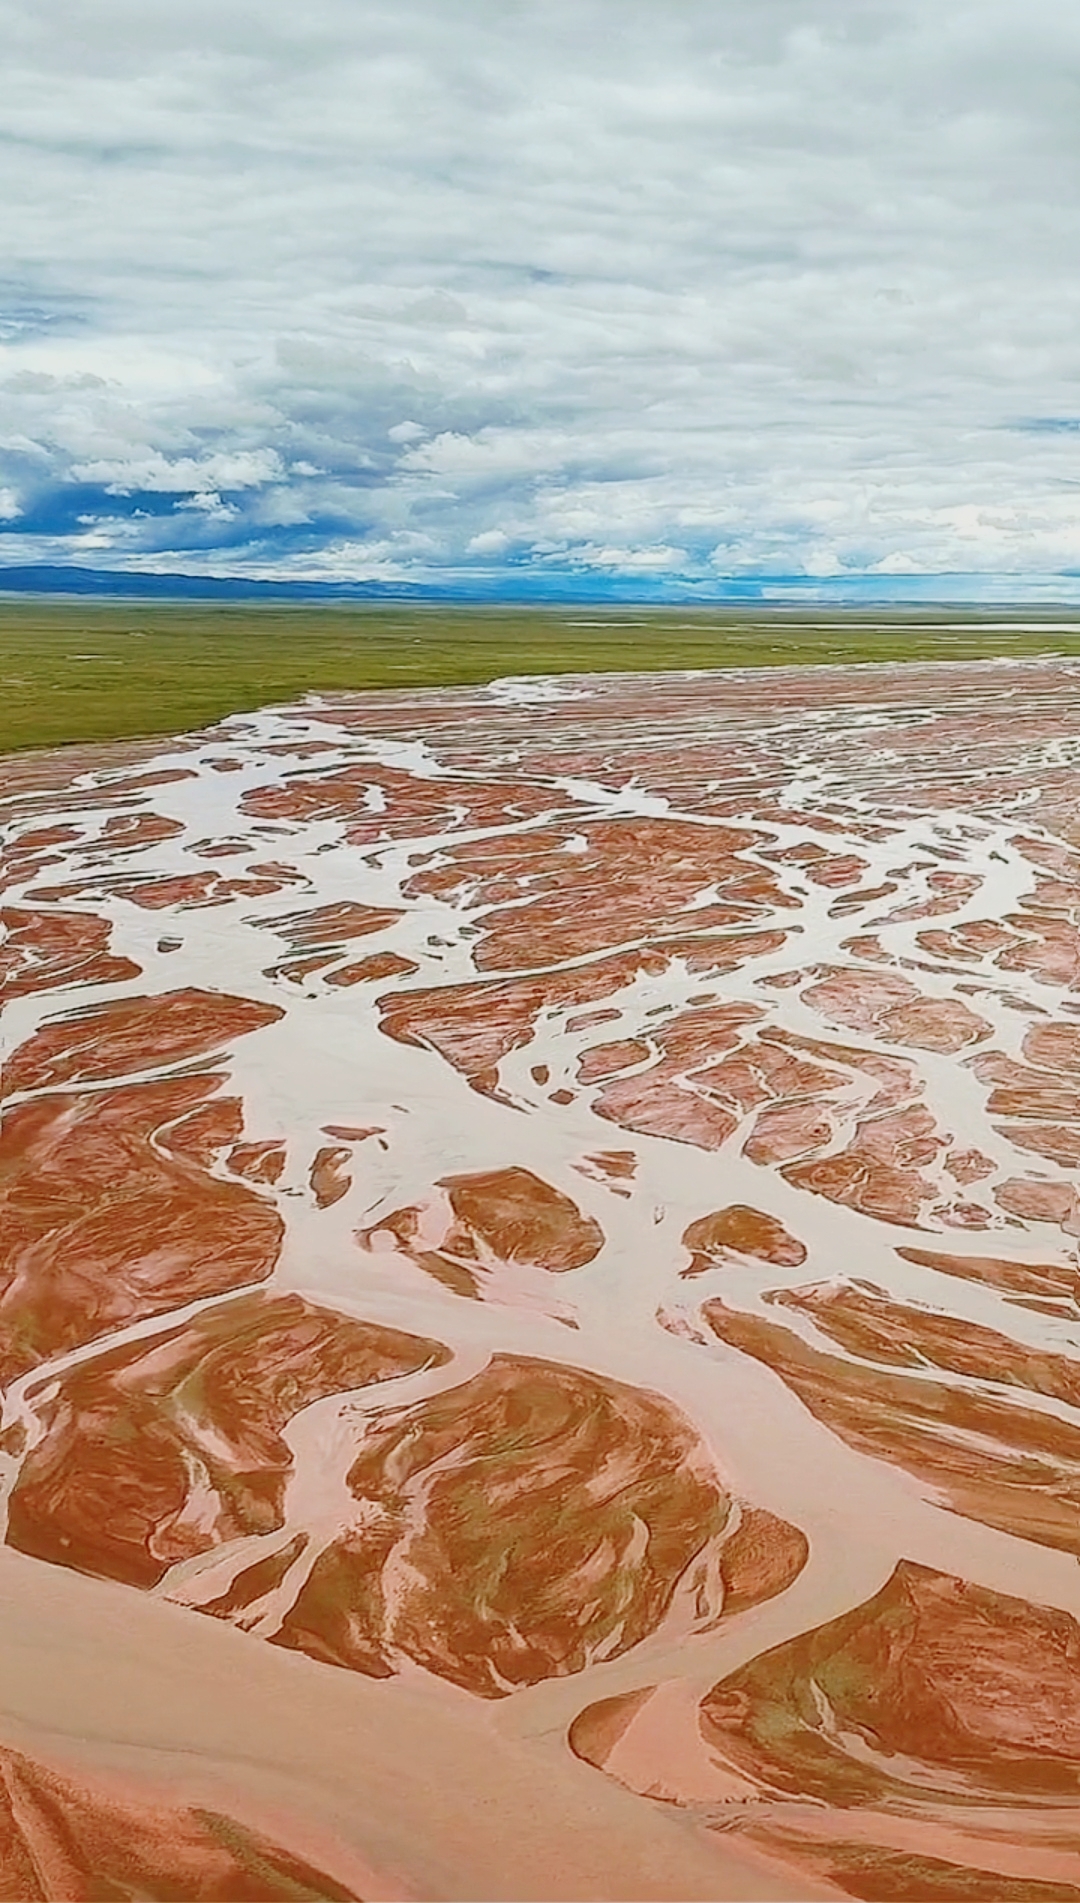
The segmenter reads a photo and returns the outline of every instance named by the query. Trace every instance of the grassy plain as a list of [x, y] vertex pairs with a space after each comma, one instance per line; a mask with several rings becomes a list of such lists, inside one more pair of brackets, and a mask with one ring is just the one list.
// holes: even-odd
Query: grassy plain
[[1080, 651], [1080, 615], [1065, 610], [972, 612], [725, 609], [415, 607], [409, 604], [285, 606], [82, 601], [0, 599], [0, 751], [187, 731], [229, 714], [296, 699], [307, 692], [480, 683], [512, 674], [528, 675], [891, 660], [956, 660]]

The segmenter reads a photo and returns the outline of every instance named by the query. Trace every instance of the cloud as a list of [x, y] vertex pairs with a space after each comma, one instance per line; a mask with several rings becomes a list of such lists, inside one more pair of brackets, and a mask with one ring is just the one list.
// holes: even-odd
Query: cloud
[[649, 547], [618, 547], [584, 544], [561, 549], [543, 551], [543, 555], [548, 561], [562, 559], [571, 565], [621, 574], [648, 574], [680, 572], [686, 565], [686, 551], [664, 545]]
[[505, 554], [511, 545], [510, 539], [502, 530], [493, 529], [483, 531], [473, 536], [466, 546], [466, 555], [473, 555], [487, 557]]
[[1073, 262], [1080, 16], [1052, 0], [824, 0], [686, 0], [666, 11], [639, 0], [536, 0], [449, 10], [434, 0], [195, 1], [167, 13], [119, 0], [15, 0], [5, 12], [5, 78], [0, 115], [0, 559], [86, 559], [87, 542], [116, 565], [216, 565], [219, 572], [420, 578], [505, 571], [716, 586], [725, 576], [1045, 575], [1080, 563], [1079, 295]]
[[424, 437], [427, 432], [425, 426], [407, 418], [399, 423], [390, 427], [386, 432], [389, 440], [395, 443], [409, 444]]
[[183, 457], [172, 460], [153, 450], [124, 459], [95, 461], [71, 465], [67, 473], [70, 481], [103, 484], [116, 494], [129, 494], [134, 491], [175, 493], [194, 492], [195, 496], [215, 493], [217, 489], [242, 490], [281, 480], [283, 472], [277, 452], [270, 448], [256, 451], [230, 451], [211, 453], [199, 458]]

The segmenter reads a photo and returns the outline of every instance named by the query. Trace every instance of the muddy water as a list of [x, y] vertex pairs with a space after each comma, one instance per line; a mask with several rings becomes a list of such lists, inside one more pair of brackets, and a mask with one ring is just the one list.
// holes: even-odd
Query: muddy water
[[[12, 1358], [1, 1459], [8, 1524], [1, 1741], [102, 1797], [94, 1777], [224, 1812], [356, 1896], [676, 1896], [986, 1894], [1021, 1872], [1080, 1891], [1080, 1770], [1068, 1678], [1054, 1679], [1038, 1647], [1080, 1648], [1080, 1415], [1061, 1370], [1080, 1355], [1076, 1164], [1080, 1157], [1080, 669], [1052, 660], [1010, 666], [863, 668], [596, 680], [306, 702], [71, 774], [45, 767], [10, 798], [3, 860], [11, 1197], [0, 1266], [0, 1330]], [[734, 1744], [708, 1713], [738, 1707], [767, 1730], [770, 1650], [830, 1661], [828, 1632], [860, 1611], [871, 1678], [881, 1593], [899, 1591], [911, 1671], [941, 1691], [914, 1743], [891, 1709], [839, 1706], [807, 1665], [811, 1773]], [[952, 1586], [889, 1587], [904, 1566], [985, 1597], [969, 1669], [982, 1687], [954, 1737]], [[392, 1333], [398, 1358], [362, 1377], [325, 1372], [327, 1315]], [[282, 1242], [265, 1272], [221, 1237], [234, 1201], [236, 1235], [280, 1218]], [[853, 1767], [883, 1750], [908, 1769], [851, 1798]], [[251, 1332], [252, 1300], [301, 1295], [288, 1327]], [[243, 1176], [244, 1145], [281, 1146], [276, 1181]], [[184, 1078], [183, 1114], [154, 1117], [151, 1090]], [[876, 1334], [825, 1325], [871, 1306]], [[998, 1636], [1026, 1623], [1036, 1638], [1016, 1655]], [[980, 1752], [995, 1776], [957, 1791]]]

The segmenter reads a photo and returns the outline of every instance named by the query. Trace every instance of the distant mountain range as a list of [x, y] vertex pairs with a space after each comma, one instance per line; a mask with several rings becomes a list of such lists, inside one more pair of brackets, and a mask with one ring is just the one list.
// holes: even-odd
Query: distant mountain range
[[719, 578], [705, 582], [672, 577], [597, 576], [573, 571], [562, 574], [510, 569], [495, 575], [469, 575], [435, 583], [363, 581], [261, 580], [238, 576], [204, 576], [162, 572], [104, 570], [68, 565], [35, 564], [0, 567], [0, 595], [272, 602], [380, 602], [566, 605], [715, 606], [757, 603], [764, 606], [797, 608], [801, 604], [963, 606], [987, 608], [1023, 605], [1038, 611], [1080, 602], [1080, 574], [1039, 578], [930, 574], [906, 576], [864, 575]]
[[256, 600], [405, 599], [438, 598], [432, 590], [408, 584], [388, 584], [377, 582], [316, 582], [266, 581], [234, 576], [199, 576], [170, 573], [103, 570], [75, 566], [38, 564], [0, 568], [0, 594], [21, 594], [173, 599]]
[[[0, 594], [87, 596], [168, 600], [335, 601], [399, 601], [419, 603], [643, 603], [709, 601], [722, 597], [714, 583], [703, 596], [700, 585], [680, 580], [596, 577], [574, 573], [555, 575], [510, 570], [495, 576], [474, 575], [433, 583], [363, 581], [261, 580], [238, 576], [202, 576], [168, 572], [105, 570], [66, 565], [0, 566]], [[722, 599], [759, 598], [761, 583], [724, 585]]]

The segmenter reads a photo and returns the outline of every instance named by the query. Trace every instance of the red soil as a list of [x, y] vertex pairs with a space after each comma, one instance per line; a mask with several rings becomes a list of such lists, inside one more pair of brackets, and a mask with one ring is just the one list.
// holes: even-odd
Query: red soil
[[341, 901], [258, 921], [262, 927], [281, 937], [293, 951], [317, 950], [342, 946], [354, 939], [385, 929], [403, 916], [400, 908], [375, 907], [352, 901]]
[[447, 1359], [441, 1344], [339, 1315], [297, 1296], [257, 1292], [205, 1310], [188, 1322], [110, 1350], [70, 1370], [36, 1407], [46, 1432], [24, 1460], [11, 1501], [8, 1542], [26, 1553], [147, 1588], [157, 1584], [172, 1564], [233, 1538], [280, 1528], [283, 1493], [293, 1460], [280, 1431], [299, 1410], [322, 1397], [407, 1373]]
[[587, 1155], [571, 1166], [593, 1180], [605, 1183], [619, 1195], [629, 1196], [631, 1192], [627, 1186], [637, 1172], [637, 1157], [632, 1150], [604, 1150]]
[[919, 1228], [924, 1205], [936, 1195], [935, 1183], [923, 1174], [923, 1167], [936, 1163], [947, 1142], [939, 1133], [932, 1114], [921, 1104], [860, 1120], [845, 1150], [827, 1157], [785, 1165], [782, 1173], [789, 1183], [888, 1222]]
[[460, 1238], [463, 1231], [504, 1261], [530, 1263], [556, 1273], [580, 1268], [595, 1258], [604, 1244], [603, 1232], [593, 1218], [582, 1214], [570, 1198], [529, 1171], [518, 1166], [498, 1170], [444, 1177], [439, 1184], [447, 1190]]
[[1048, 1222], [1061, 1227], [1067, 1234], [1080, 1237], [1080, 1199], [1071, 1184], [1064, 1182], [1052, 1182], [1021, 1178], [1011, 1178], [996, 1187], [993, 1192], [995, 1200], [1002, 1209], [1027, 1221]]
[[242, 1100], [234, 1096], [216, 1096], [187, 1114], [169, 1128], [165, 1138], [166, 1146], [172, 1155], [208, 1170], [241, 1136], [244, 1122]]
[[240, 1036], [271, 1023], [283, 1015], [279, 1007], [225, 994], [188, 988], [150, 997], [136, 997], [88, 1007], [48, 1021], [13, 1053], [4, 1068], [4, 1094], [91, 1081], [209, 1056]]
[[[346, 835], [349, 844], [362, 846], [453, 830], [513, 824], [549, 810], [566, 796], [522, 785], [513, 777], [504, 782], [450, 778], [422, 779], [400, 769], [372, 763], [323, 772], [294, 773], [275, 785], [253, 788], [242, 797], [241, 810], [260, 817], [305, 820], [339, 819], [351, 822]], [[368, 803], [372, 789], [382, 794], [386, 810], [376, 812]]]
[[1080, 1311], [1080, 1271], [1075, 1264], [1029, 1263], [994, 1257], [953, 1255], [902, 1246], [897, 1252], [902, 1258], [945, 1274], [1000, 1289], [1018, 1305], [1042, 1310], [1051, 1306], [1071, 1315]]
[[765, 1015], [759, 1006], [733, 1003], [705, 1007], [681, 1013], [652, 1032], [661, 1057], [653, 1067], [607, 1084], [594, 1102], [597, 1114], [626, 1128], [711, 1149], [719, 1149], [735, 1130], [737, 1119], [711, 1086], [717, 1057], [737, 1047], [743, 1027]]
[[956, 1903], [1080, 1903], [1080, 1887], [1052, 1876], [1042, 1880], [1031, 1872], [1007, 1874], [993, 1864], [1001, 1857], [1001, 1847], [978, 1838], [970, 1840], [969, 1854], [987, 1859], [979, 1865], [844, 1837], [846, 1814], [835, 1819], [836, 1837], [826, 1840], [787, 1826], [751, 1825], [739, 1840], [762, 1848], [769, 1856], [794, 1865], [804, 1878], [834, 1885], [833, 1894], [863, 1898], [868, 1903]]
[[327, 972], [326, 984], [339, 987], [414, 974], [419, 968], [414, 960], [391, 951], [385, 951]]
[[731, 1254], [746, 1255], [784, 1267], [798, 1267], [806, 1261], [807, 1251], [803, 1243], [793, 1236], [779, 1219], [745, 1205], [729, 1205], [721, 1210], [692, 1222], [684, 1232], [682, 1240], [691, 1253], [691, 1264], [682, 1272], [685, 1277], [692, 1277], [724, 1262]]
[[939, 999], [923, 996], [910, 981], [892, 972], [869, 972], [843, 967], [817, 967], [814, 981], [803, 994], [804, 1000], [834, 1022], [889, 1042], [919, 1049], [952, 1052], [990, 1036], [990, 1026], [956, 998]]
[[278, 893], [286, 885], [295, 882], [295, 874], [282, 875], [253, 865], [248, 875], [228, 877], [212, 871], [169, 877], [164, 876], [126, 884], [113, 883], [112, 890], [144, 908], [154, 910], [175, 906], [182, 908], [223, 905], [238, 897], [260, 897]]
[[259, 1142], [243, 1142], [235, 1144], [229, 1152], [228, 1166], [233, 1173], [250, 1181], [271, 1184], [277, 1183], [286, 1162], [286, 1144], [278, 1138]]
[[317, 1206], [321, 1209], [331, 1206], [347, 1194], [352, 1182], [351, 1172], [347, 1167], [351, 1161], [351, 1150], [338, 1146], [323, 1146], [318, 1150], [311, 1167], [309, 1181]]
[[1037, 903], [1005, 916], [1004, 921], [986, 920], [964, 922], [952, 928], [919, 933], [919, 945], [937, 958], [969, 964], [989, 957], [1000, 971], [1027, 971], [1047, 985], [1075, 988], [1080, 981], [1080, 929], [1073, 918], [1054, 916], [1037, 908]]
[[[521, 1685], [580, 1671], [596, 1656], [617, 1657], [659, 1626], [681, 1582], [698, 1602], [698, 1622], [711, 1623], [720, 1610], [704, 1586], [729, 1519], [730, 1501], [693, 1429], [667, 1400], [589, 1372], [501, 1354], [468, 1383], [372, 1423], [348, 1479], [358, 1507], [355, 1525], [320, 1555], [277, 1641], [373, 1675], [387, 1676], [401, 1655], [483, 1697], [499, 1697]], [[741, 1563], [745, 1579], [753, 1571], [747, 1551]]]
[[[285, 977], [297, 983], [335, 963], [353, 940], [387, 929], [403, 916], [401, 908], [382, 908], [351, 901], [342, 901], [259, 921], [260, 926], [285, 940], [290, 954], [267, 968], [267, 975]], [[358, 981], [360, 975], [372, 977], [396, 975], [402, 969], [417, 969], [411, 961], [399, 960], [397, 954], [383, 953], [380, 959], [391, 961], [379, 969], [376, 959], [365, 961], [369, 969], [356, 965], [345, 967], [330, 976], [329, 983], [346, 984]]]
[[111, 923], [87, 913], [32, 910], [8, 905], [0, 909], [0, 921], [6, 934], [0, 950], [0, 982], [8, 998], [71, 985], [121, 983], [140, 976], [140, 967], [128, 958], [110, 955], [107, 948], [111, 937]]
[[799, 865], [807, 878], [814, 883], [827, 888], [852, 887], [869, 868], [867, 862], [856, 855], [848, 853], [832, 853], [814, 841], [782, 848], [771, 855], [773, 860], [780, 863], [790, 862]]
[[[782, 933], [759, 933], [682, 941], [613, 953], [580, 967], [535, 976], [388, 993], [378, 1001], [382, 1014], [381, 1030], [397, 1041], [437, 1050], [480, 1092], [492, 1095], [498, 1088], [498, 1065], [506, 1054], [529, 1044], [542, 1012], [572, 1012], [579, 1006], [609, 998], [641, 974], [667, 971], [673, 958], [683, 957], [691, 971], [730, 971], [783, 943]], [[760, 1014], [754, 1007], [732, 1007]]]
[[578, 1059], [577, 1076], [581, 1083], [588, 1084], [611, 1076], [647, 1060], [650, 1054], [648, 1045], [637, 1039], [631, 1038], [606, 1043], [591, 1048]]
[[80, 827], [65, 823], [27, 828], [17, 835], [12, 831], [0, 852], [0, 892], [33, 880], [46, 866], [63, 862], [66, 849], [83, 837]]
[[[701, 1316], [722, 1340], [765, 1363], [791, 1388], [811, 1413], [853, 1448], [907, 1470], [960, 1513], [1019, 1536], [1080, 1555], [1080, 1426], [955, 1379], [948, 1384], [897, 1369], [921, 1368], [924, 1359], [955, 1375], [970, 1375], [977, 1384], [991, 1367], [1000, 1383], [1080, 1398], [1080, 1370], [1070, 1358], [1045, 1351], [1028, 1351], [997, 1331], [936, 1316], [873, 1291], [868, 1296], [846, 1288], [779, 1292], [772, 1300], [806, 1312], [836, 1340], [857, 1341], [889, 1364], [886, 1368], [821, 1352], [790, 1329], [759, 1315], [734, 1310], [716, 1297], [704, 1304]], [[876, 1343], [895, 1344], [882, 1355]]]
[[[1069, 1616], [903, 1560], [879, 1594], [863, 1605], [760, 1656], [715, 1685], [702, 1702], [702, 1730], [712, 1750], [763, 1787], [827, 1803], [918, 1810], [955, 1804], [959, 1796], [1013, 1807], [1075, 1797], [1080, 1783], [1080, 1626]], [[827, 1726], [809, 1690], [819, 1685], [831, 1710]]]
[[722, 1548], [719, 1569], [724, 1588], [723, 1610], [725, 1614], [733, 1614], [769, 1600], [785, 1590], [800, 1574], [809, 1556], [809, 1543], [801, 1530], [766, 1510], [744, 1507], [736, 1530]]
[[559, 1273], [580, 1268], [595, 1258], [604, 1244], [603, 1232], [593, 1218], [582, 1214], [570, 1198], [524, 1168], [511, 1168], [444, 1177], [437, 1186], [446, 1192], [449, 1220], [436, 1250], [420, 1234], [424, 1212], [419, 1206], [401, 1208], [358, 1233], [358, 1241], [367, 1248], [382, 1234], [392, 1235], [399, 1249], [455, 1292], [479, 1297], [485, 1276], [496, 1263], [529, 1267]]
[[1018, 1062], [997, 1051], [980, 1053], [970, 1062], [981, 1082], [991, 1085], [987, 1108], [991, 1116], [1020, 1118], [1022, 1122], [997, 1126], [1016, 1147], [1044, 1156], [1072, 1170], [1080, 1164], [1080, 1025], [1058, 1020], [1035, 1022], [1024, 1036], [1022, 1048], [1027, 1063]]
[[87, 787], [76, 787], [76, 781], [83, 776], [159, 755], [161, 741], [149, 740], [80, 747], [69, 747], [41, 754], [9, 755], [4, 760], [5, 821], [40, 818], [46, 800], [68, 812], [141, 803], [145, 789], [196, 778], [194, 770], [181, 768], [150, 768], [115, 779], [106, 779]]
[[90, 848], [88, 856], [113, 860], [117, 852], [127, 852], [145, 850], [183, 833], [184, 827], [181, 822], [157, 813], [143, 811], [135, 813], [116, 813], [109, 815], [102, 828], [100, 840]]
[[205, 1101], [220, 1079], [202, 1075], [91, 1092], [55, 1094], [21, 1104], [5, 1113], [6, 1174], [0, 1255], [0, 1385], [44, 1360], [131, 1322], [268, 1277], [277, 1259], [283, 1228], [275, 1207], [240, 1184], [215, 1179], [202, 1167], [210, 1149], [231, 1139], [235, 1100]]
[[202, 1903], [300, 1903], [300, 1899], [326, 1899], [328, 1903], [355, 1903], [355, 1893], [266, 1838], [219, 1812], [171, 1805], [132, 1790], [59, 1773], [19, 1752], [0, 1746], [0, 1897], [7, 1903], [102, 1903], [103, 1899], [197, 1898]]
[[[507, 971], [599, 953], [621, 943], [749, 923], [797, 902], [782, 894], [773, 873], [736, 855], [759, 839], [750, 831], [687, 822], [630, 818], [546, 827], [518, 835], [510, 849], [504, 837], [469, 841], [448, 850], [433, 869], [415, 874], [405, 892], [484, 905], [475, 957], [480, 969]], [[688, 913], [687, 907], [716, 885], [719, 897]], [[584, 852], [569, 849], [581, 837], [587, 842]]]

